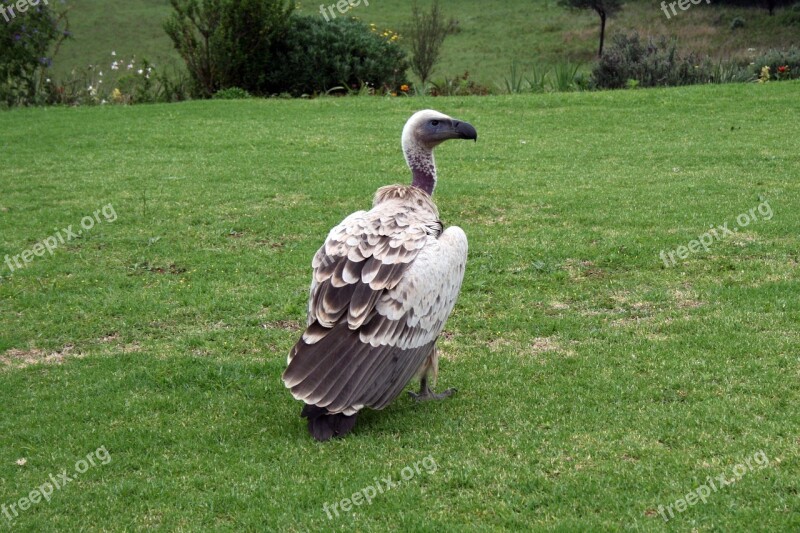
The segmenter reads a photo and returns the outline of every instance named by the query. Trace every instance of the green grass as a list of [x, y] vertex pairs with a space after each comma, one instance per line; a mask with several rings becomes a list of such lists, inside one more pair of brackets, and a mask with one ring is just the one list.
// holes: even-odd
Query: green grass
[[[167, 530], [406, 531], [513, 530], [796, 530], [799, 526], [800, 435], [798, 346], [800, 217], [798, 81], [635, 91], [475, 98], [204, 101], [170, 105], [21, 109], [2, 114], [1, 139], [0, 257], [17, 254], [111, 202], [117, 215], [12, 274], [0, 263], [0, 504], [10, 504], [103, 445], [112, 457], [19, 516], [14, 528], [21, 531], [162, 529]], [[411, 112], [427, 105], [472, 122], [480, 132], [478, 144], [451, 142], [439, 148], [440, 183], [435, 196], [445, 224], [462, 226], [471, 241], [463, 292], [441, 340], [440, 388], [457, 387], [460, 393], [445, 402], [417, 405], [404, 395], [383, 412], [366, 412], [349, 438], [322, 444], [312, 441], [279, 378], [305, 312], [311, 257], [330, 228], [352, 211], [367, 207], [377, 186], [409, 180], [399, 147], [400, 128]], [[713, 225], [730, 224], [766, 199], [774, 213], [668, 269], [658, 253], [685, 245]], [[655, 512], [761, 452], [770, 462], [665, 523]], [[438, 465], [342, 516], [329, 521], [322, 508], [428, 457]]]
[[[594, 60], [598, 43], [599, 18], [591, 12], [571, 12], [558, 6], [555, 0], [510, 0], [488, 4], [485, 0], [441, 1], [444, 14], [459, 21], [460, 32], [447, 38], [443, 47], [442, 59], [434, 74], [434, 81], [468, 72], [472, 77], [494, 89], [509, 75], [514, 61], [528, 73], [532, 68], [557, 64], [566, 60], [588, 64]], [[620, 15], [609, 21], [608, 34], [636, 29], [644, 34], [674, 35], [678, 37], [682, 47], [718, 58], [748, 58], [770, 47], [786, 47], [800, 44], [798, 28], [785, 23], [782, 8], [771, 18], [765, 9], [696, 6], [668, 20], [654, 0], [629, 1]], [[121, 57], [147, 58], [158, 66], [183, 64], [163, 31], [162, 24], [171, 11], [168, 0], [131, 0], [117, 3], [111, 8], [106, 0], [69, 0], [74, 7], [70, 14], [74, 39], [64, 43], [55, 65], [56, 75], [63, 75], [76, 68], [97, 63], [107, 69], [112, 60], [110, 54], [113, 49]], [[410, 4], [405, 0], [376, 0], [366, 5], [362, 4], [352, 10], [350, 14], [368, 23], [401, 32], [410, 17]], [[300, 2], [301, 11], [319, 17], [319, 4], [331, 5], [335, 0]], [[738, 17], [747, 21], [744, 28], [731, 32], [730, 21]], [[429, 6], [430, 0], [420, 0], [420, 5]], [[756, 53], [747, 52], [747, 48], [756, 48]]]

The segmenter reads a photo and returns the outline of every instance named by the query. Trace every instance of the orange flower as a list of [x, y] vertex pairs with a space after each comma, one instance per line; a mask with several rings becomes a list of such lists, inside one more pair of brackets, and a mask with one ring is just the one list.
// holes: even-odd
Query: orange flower
[[409, 88], [410, 87], [406, 84], [404, 84], [400, 86], [400, 90], [404, 92], [408, 92]]

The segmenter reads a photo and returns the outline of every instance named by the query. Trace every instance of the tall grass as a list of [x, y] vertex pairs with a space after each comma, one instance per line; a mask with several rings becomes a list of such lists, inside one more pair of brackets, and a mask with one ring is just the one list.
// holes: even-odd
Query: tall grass
[[533, 66], [529, 75], [522, 72], [515, 60], [511, 65], [510, 75], [504, 77], [504, 83], [497, 88], [508, 94], [537, 93], [550, 92], [565, 92], [584, 89], [585, 84], [579, 82], [581, 64], [566, 62], [558, 63], [552, 68]]

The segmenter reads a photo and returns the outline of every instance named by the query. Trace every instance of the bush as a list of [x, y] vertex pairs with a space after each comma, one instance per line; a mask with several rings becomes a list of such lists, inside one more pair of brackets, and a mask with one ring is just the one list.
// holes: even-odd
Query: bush
[[397, 34], [387, 31], [380, 34], [355, 20], [339, 18], [327, 22], [318, 16], [295, 16], [291, 17], [287, 35], [273, 48], [273, 62], [268, 74], [267, 89], [272, 94], [287, 92], [295, 96], [324, 92], [339, 87], [343, 89], [356, 89], [365, 85], [373, 89], [392, 91], [397, 90], [401, 84], [407, 83], [406, 76], [407, 63], [405, 51], [397, 45]]
[[642, 43], [638, 34], [634, 33], [630, 36], [619, 34], [614, 36], [612, 43], [603, 56], [594, 66], [591, 77], [592, 87], [604, 89], [617, 89], [626, 87], [630, 80], [636, 80], [639, 87], [674, 86], [702, 83], [710, 80], [710, 63], [691, 53], [682, 57], [677, 53], [677, 45], [674, 40], [670, 41], [663, 37], [656, 39], [650, 38], [647, 44]]
[[751, 66], [752, 74], [756, 76], [760, 75], [762, 68], [766, 66], [771, 74], [771, 79], [777, 80], [794, 79], [800, 78], [800, 48], [793, 47], [787, 50], [770, 50], [754, 60]]
[[252, 97], [249, 92], [243, 89], [236, 87], [230, 87], [232, 88], [223, 89], [217, 92], [213, 95], [213, 99], [231, 100], [238, 99], [248, 99]]
[[237, 86], [254, 93], [265, 93], [271, 60], [271, 51], [276, 42], [285, 37], [294, 2], [282, 0], [170, 0], [174, 11], [163, 27], [186, 64], [194, 85], [195, 96], [210, 97], [220, 89]]
[[531, 92], [533, 93], [554, 92], [584, 91], [591, 89], [591, 80], [581, 69], [580, 64], [574, 64], [570, 62], [562, 62], [557, 64], [552, 68], [539, 68], [533, 66], [530, 77], [526, 75], [518, 69], [516, 62], [512, 62], [510, 78], [504, 78], [504, 86], [499, 86], [500, 90], [512, 94]]
[[411, 66], [413, 71], [420, 79], [423, 89], [428, 81], [439, 58], [441, 46], [448, 34], [453, 33], [458, 26], [454, 19], [447, 23], [442, 16], [438, 0], [434, 0], [430, 13], [421, 11], [416, 1], [412, 2], [412, 18], [405, 30], [409, 38], [412, 55]]
[[219, 53], [221, 70], [221, 88], [238, 87], [255, 94], [265, 94], [268, 90], [269, 73], [273, 66], [272, 48], [286, 36], [290, 25], [290, 17], [295, 8], [294, 2], [282, 0], [227, 0], [222, 15], [218, 42], [215, 52]]
[[8, 22], [0, 21], [0, 103], [8, 106], [41, 104], [46, 102], [46, 72], [52, 61], [51, 50], [54, 55], [61, 41], [69, 36], [66, 10], [58, 13], [40, 2], [40, 5], [29, 9], [27, 13], [11, 18]]
[[489, 94], [489, 89], [469, 78], [469, 72], [465, 71], [463, 75], [452, 78], [446, 77], [442, 80], [437, 82], [433, 82], [430, 91], [431, 96], [456, 96], [475, 95], [484, 96]]
[[735, 30], [739, 28], [743, 28], [745, 26], [745, 22], [742, 18], [736, 17], [731, 21], [730, 28], [731, 30]]
[[710, 65], [708, 83], [740, 83], [754, 81], [756, 77], [751, 74], [749, 69], [731, 61], [724, 61], [720, 60], [716, 65]]

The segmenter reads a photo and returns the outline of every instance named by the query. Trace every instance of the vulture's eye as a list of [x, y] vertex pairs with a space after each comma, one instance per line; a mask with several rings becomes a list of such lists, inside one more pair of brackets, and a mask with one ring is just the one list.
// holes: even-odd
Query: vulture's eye
[[439, 121], [437, 120], [432, 120], [431, 123], [432, 126], [437, 126], [439, 125]]

